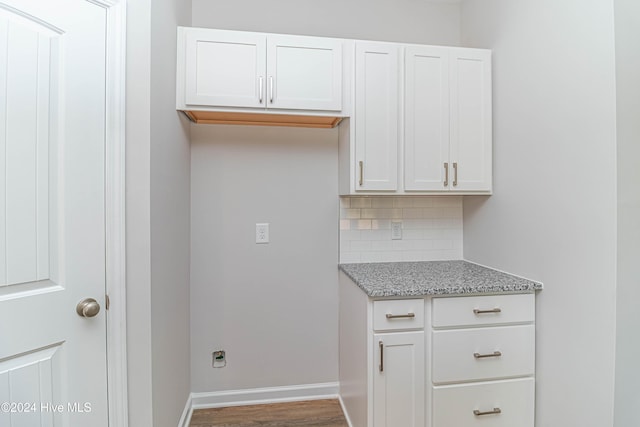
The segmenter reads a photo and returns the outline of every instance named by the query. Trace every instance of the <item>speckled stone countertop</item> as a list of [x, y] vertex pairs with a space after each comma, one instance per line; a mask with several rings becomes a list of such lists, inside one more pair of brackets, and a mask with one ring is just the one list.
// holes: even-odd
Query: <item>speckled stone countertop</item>
[[531, 292], [544, 288], [541, 283], [515, 276], [465, 261], [428, 261], [424, 262], [400, 262], [376, 263], [340, 264], [339, 268], [349, 277], [370, 297], [422, 296], [429, 295], [475, 294], [488, 293]]

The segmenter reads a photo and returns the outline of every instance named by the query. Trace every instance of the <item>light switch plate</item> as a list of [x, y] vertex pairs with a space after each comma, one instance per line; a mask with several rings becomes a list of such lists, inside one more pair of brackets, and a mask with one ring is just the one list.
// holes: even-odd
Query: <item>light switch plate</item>
[[392, 221], [391, 226], [391, 235], [392, 240], [401, 240], [402, 238], [402, 222], [398, 221]]
[[269, 223], [256, 223], [256, 244], [264, 244], [269, 243]]

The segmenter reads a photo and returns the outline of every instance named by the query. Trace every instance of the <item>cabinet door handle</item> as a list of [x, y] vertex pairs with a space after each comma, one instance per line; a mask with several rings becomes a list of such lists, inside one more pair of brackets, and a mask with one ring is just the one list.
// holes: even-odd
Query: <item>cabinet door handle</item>
[[493, 353], [487, 354], [483, 354], [477, 353], [477, 352], [473, 354], [474, 358], [479, 359], [483, 358], [500, 357], [502, 356], [502, 353], [499, 351], [494, 351]]
[[270, 83], [269, 81], [270, 87], [270, 103], [273, 103], [274, 101], [274, 97], [273, 80], [273, 76], [271, 76], [269, 77]]
[[264, 92], [263, 83], [263, 76], [260, 76], [259, 79], [259, 103], [262, 104], [263, 102], [263, 96]]
[[359, 186], [363, 186], [363, 161], [359, 161]]
[[484, 310], [476, 309], [473, 310], [474, 314], [478, 315], [481, 314], [500, 313], [501, 313], [501, 309], [496, 307], [496, 308], [488, 310]]
[[488, 415], [501, 414], [501, 409], [499, 408], [495, 408], [491, 411], [488, 411], [482, 412], [479, 410], [474, 410], [473, 412], [475, 416], [483, 416]]
[[383, 341], [379, 341], [380, 361], [379, 370], [380, 372], [384, 372], [384, 345]]
[[444, 187], [448, 187], [449, 183], [449, 167], [447, 162], [444, 163], [445, 174]]
[[386, 318], [388, 319], [407, 318], [415, 318], [415, 313], [410, 312], [410, 313], [400, 315], [396, 315], [388, 313], [386, 314]]
[[454, 172], [454, 176], [453, 185], [454, 187], [458, 185], [458, 166], [457, 162], [454, 162], [453, 165]]

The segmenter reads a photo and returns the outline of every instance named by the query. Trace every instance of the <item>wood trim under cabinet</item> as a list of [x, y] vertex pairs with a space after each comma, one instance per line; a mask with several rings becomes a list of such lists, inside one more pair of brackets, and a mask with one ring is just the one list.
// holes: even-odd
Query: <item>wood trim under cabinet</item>
[[341, 117], [310, 116], [300, 115], [269, 114], [257, 113], [231, 112], [193, 111], [183, 111], [192, 122], [199, 124], [223, 124], [246, 125], [275, 126], [290, 127], [323, 128], [327, 129], [336, 127], [342, 121]]

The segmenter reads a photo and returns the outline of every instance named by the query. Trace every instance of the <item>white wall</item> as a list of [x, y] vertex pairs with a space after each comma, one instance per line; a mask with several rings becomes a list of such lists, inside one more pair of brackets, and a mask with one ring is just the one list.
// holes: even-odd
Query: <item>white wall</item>
[[460, 36], [459, 17], [459, 5], [451, 2], [433, 2], [425, 0], [351, 0], [347, 1], [339, 0], [306, 1], [294, 0], [274, 0], [267, 2], [256, 0], [237, 0], [224, 2], [207, 0], [193, 0], [193, 26], [237, 30], [361, 39], [410, 42], [431, 44], [458, 45]]
[[175, 110], [175, 47], [175, 31], [176, 24], [189, 25], [191, 11], [188, 3], [176, 0], [128, 1], [127, 16], [127, 171], [126, 183], [127, 259], [127, 330], [129, 389], [129, 425], [137, 427], [176, 427], [190, 391], [189, 349], [189, 162], [188, 125]]
[[615, 0], [617, 104], [618, 174], [618, 268], [617, 313], [616, 376], [615, 403], [615, 426], [620, 427], [640, 425], [640, 364], [640, 341], [637, 334], [640, 329], [640, 311], [637, 306], [640, 299], [640, 209], [640, 120], [640, 47], [640, 3], [636, 0]]
[[467, 259], [542, 281], [546, 288], [537, 296], [537, 358], [536, 427], [565, 426], [600, 427], [613, 425], [614, 386], [616, 274], [616, 140], [613, 0], [467, 0], [462, 3], [462, 44], [494, 49], [494, 195], [490, 197], [467, 197], [464, 202], [464, 254]]
[[[336, 130], [192, 125], [191, 330], [192, 390], [199, 392], [338, 381], [337, 278], [338, 248], [338, 134]], [[213, 2], [205, 0], [193, 0], [192, 25], [203, 27], [325, 36], [457, 45], [459, 41], [459, 5], [406, 0], [390, 2], [376, 0], [299, 2], [294, 0]], [[271, 222], [272, 244], [256, 245], [254, 241], [255, 222]], [[220, 370], [211, 368], [211, 352], [217, 349], [227, 350], [228, 365]]]

